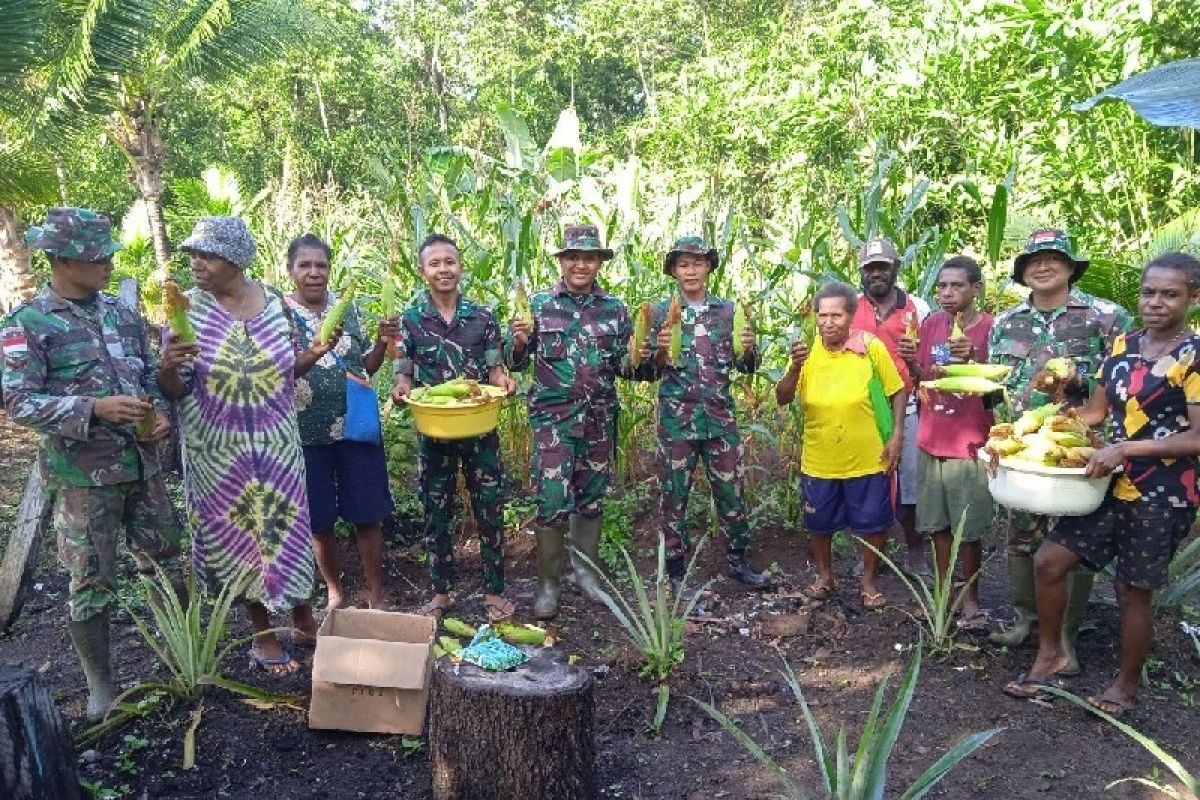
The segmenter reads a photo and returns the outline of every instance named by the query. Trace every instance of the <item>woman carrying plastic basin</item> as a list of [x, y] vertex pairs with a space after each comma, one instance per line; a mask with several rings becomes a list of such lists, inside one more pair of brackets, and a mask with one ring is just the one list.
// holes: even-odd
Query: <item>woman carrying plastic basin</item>
[[1079, 563], [1098, 571], [1114, 560], [1121, 617], [1120, 671], [1115, 681], [1087, 702], [1109, 714], [1120, 715], [1134, 708], [1141, 673], [1153, 636], [1152, 592], [1167, 584], [1169, 562], [1194, 521], [1200, 501], [1197, 479], [1200, 461], [1200, 339], [1186, 324], [1187, 312], [1200, 301], [1200, 261], [1183, 253], [1166, 253], [1147, 264], [1142, 274], [1139, 313], [1146, 327], [1118, 337], [1096, 376], [1099, 387], [1079, 413], [1089, 425], [1098, 426], [1111, 415], [1113, 441], [1094, 455], [1086, 470], [1090, 477], [1102, 477], [1119, 468], [1099, 509], [1083, 517], [1063, 517], [1035, 556], [1039, 651], [1031, 668], [1004, 687], [1005, 693], [1018, 698], [1036, 698], [1042, 685], [1062, 683], [1058, 673], [1068, 662], [1059, 632], [1066, 602], [1068, 573]]

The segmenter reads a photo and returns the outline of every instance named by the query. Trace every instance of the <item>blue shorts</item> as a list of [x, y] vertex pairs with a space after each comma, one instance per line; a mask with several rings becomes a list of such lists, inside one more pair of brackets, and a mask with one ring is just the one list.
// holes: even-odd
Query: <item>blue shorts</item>
[[317, 532], [333, 529], [338, 516], [352, 525], [378, 523], [390, 517], [394, 509], [387, 473], [385, 450], [381, 445], [348, 441], [338, 441], [325, 445], [304, 446], [303, 450], [306, 466], [306, 480], [312, 531]]
[[831, 535], [846, 528], [857, 534], [873, 534], [887, 531], [895, 522], [895, 474], [877, 473], [856, 478], [828, 479], [802, 476], [804, 526], [808, 533], [818, 535]]

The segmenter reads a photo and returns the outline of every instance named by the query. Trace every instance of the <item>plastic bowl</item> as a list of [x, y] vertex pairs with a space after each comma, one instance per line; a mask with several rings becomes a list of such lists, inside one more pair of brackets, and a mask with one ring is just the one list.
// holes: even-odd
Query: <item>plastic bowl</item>
[[[1113, 475], [1102, 478], [1087, 478], [1083, 468], [1058, 468], [1010, 458], [1001, 458], [995, 476], [989, 470], [988, 487], [995, 502], [1011, 509], [1052, 516], [1083, 516], [1093, 512], [1101, 505]], [[978, 457], [987, 464], [991, 455], [981, 450]]]
[[482, 389], [490, 396], [488, 400], [474, 405], [452, 406], [432, 404], [419, 401], [405, 400], [412, 411], [415, 428], [419, 433], [432, 438], [448, 440], [471, 438], [489, 433], [498, 426], [499, 412], [505, 396], [504, 389], [488, 385], [481, 385]]

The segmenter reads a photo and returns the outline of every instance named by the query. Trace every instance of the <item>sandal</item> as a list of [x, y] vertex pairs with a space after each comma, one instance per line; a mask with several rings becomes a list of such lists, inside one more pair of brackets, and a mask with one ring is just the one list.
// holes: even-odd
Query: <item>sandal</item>
[[[293, 674], [301, 668], [301, 664], [295, 660], [287, 647], [282, 647], [282, 655], [278, 658], [268, 658], [252, 647], [249, 652], [249, 666], [251, 670], [260, 670], [268, 674], [280, 676]], [[285, 669], [271, 669], [274, 667], [285, 667]]]
[[1137, 706], [1136, 701], [1118, 700], [1113, 700], [1107, 699], [1102, 696], [1088, 696], [1085, 701], [1090, 707], [1115, 718], [1119, 718], [1135, 710]]
[[822, 601], [827, 599], [833, 595], [835, 591], [835, 586], [831, 584], [827, 584], [817, 581], [802, 591], [809, 600], [816, 601]]
[[990, 630], [990, 613], [986, 610], [982, 609], [969, 616], [960, 616], [955, 623], [957, 630], [966, 633], [982, 633]]
[[878, 591], [874, 592], [860, 591], [860, 596], [865, 609], [872, 610], [883, 608], [887, 605], [887, 601], [886, 597], [883, 593]]
[[1023, 672], [1014, 680], [1005, 685], [1002, 690], [1004, 694], [1015, 699], [1050, 701], [1054, 696], [1046, 692], [1042, 691], [1042, 687], [1051, 687], [1061, 689], [1068, 689], [1068, 682], [1056, 673], [1041, 679], [1030, 679], [1027, 672]]
[[489, 623], [495, 623], [512, 618], [516, 611], [516, 606], [514, 602], [506, 598], [502, 598], [500, 605], [493, 602], [485, 602], [484, 606]]
[[440, 622], [443, 617], [448, 611], [454, 607], [455, 603], [452, 598], [444, 604], [438, 604], [433, 599], [420, 608], [417, 613], [423, 616], [429, 616], [433, 617]]

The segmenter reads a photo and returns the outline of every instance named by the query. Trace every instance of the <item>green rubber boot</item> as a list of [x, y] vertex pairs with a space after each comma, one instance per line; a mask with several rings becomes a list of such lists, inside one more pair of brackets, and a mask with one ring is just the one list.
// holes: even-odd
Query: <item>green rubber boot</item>
[[1076, 676], [1082, 673], [1082, 668], [1078, 660], [1075, 647], [1078, 634], [1084, 618], [1095, 578], [1095, 573], [1082, 567], [1076, 567], [1068, 577], [1068, 597], [1063, 619], [1062, 642], [1063, 650], [1067, 657], [1067, 665], [1057, 672], [1063, 676]]
[[1021, 646], [1033, 632], [1037, 619], [1033, 555], [1009, 555], [1008, 563], [1015, 618], [1013, 624], [1007, 629], [991, 633], [989, 639], [992, 643], [1010, 647]]
[[90, 721], [98, 721], [106, 714], [116, 694], [116, 690], [112, 678], [110, 660], [110, 630], [109, 613], [107, 610], [86, 620], [68, 622], [68, 631], [77, 653], [88, 685], [89, 695], [86, 714]]
[[602, 530], [602, 517], [588, 518], [575, 514], [570, 517], [570, 542], [571, 546], [570, 557], [573, 573], [573, 582], [578, 590], [586, 597], [595, 602], [603, 602], [601, 581], [595, 568], [587, 564], [579, 554], [585, 554], [595, 565], [599, 565], [599, 546]]
[[533, 613], [538, 620], [549, 620], [557, 616], [561, 589], [561, 577], [566, 535], [566, 526], [547, 526], [539, 525], [535, 527], [538, 580]]

